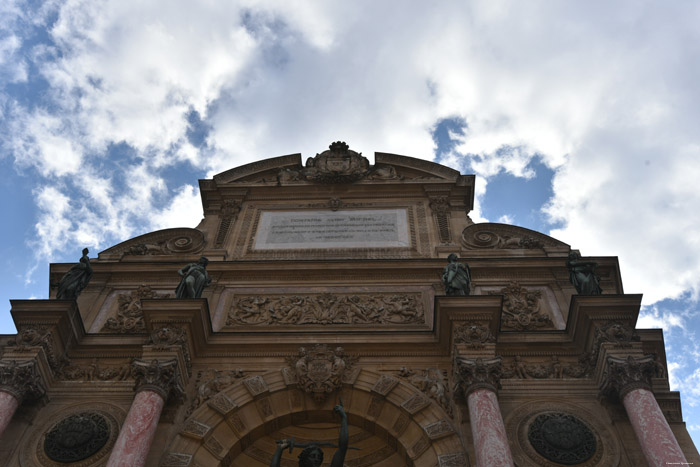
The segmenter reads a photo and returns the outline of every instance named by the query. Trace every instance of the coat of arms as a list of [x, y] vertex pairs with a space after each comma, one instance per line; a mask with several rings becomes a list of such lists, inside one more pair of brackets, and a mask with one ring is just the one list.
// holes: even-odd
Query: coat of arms
[[345, 355], [343, 348], [338, 346], [334, 351], [323, 344], [317, 344], [310, 351], [301, 346], [296, 357], [289, 357], [288, 362], [295, 371], [299, 385], [303, 390], [311, 395], [318, 402], [322, 402], [326, 396], [339, 388], [342, 384], [343, 376], [352, 366], [357, 361], [357, 357], [352, 357]]

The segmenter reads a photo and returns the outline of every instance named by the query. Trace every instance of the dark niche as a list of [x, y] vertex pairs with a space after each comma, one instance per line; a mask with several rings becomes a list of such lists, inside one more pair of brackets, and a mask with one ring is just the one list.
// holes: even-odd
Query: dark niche
[[596, 438], [592, 431], [580, 420], [572, 415], [561, 413], [545, 413], [536, 417], [529, 427], [528, 432], [528, 440], [538, 454], [550, 461], [565, 465], [574, 465], [584, 463], [593, 456], [597, 448]]
[[76, 462], [86, 459], [99, 451], [108, 442], [110, 435], [109, 425], [103, 416], [93, 412], [82, 412], [65, 418], [53, 427], [45, 436], [44, 447], [45, 454], [53, 461], [67, 463]]

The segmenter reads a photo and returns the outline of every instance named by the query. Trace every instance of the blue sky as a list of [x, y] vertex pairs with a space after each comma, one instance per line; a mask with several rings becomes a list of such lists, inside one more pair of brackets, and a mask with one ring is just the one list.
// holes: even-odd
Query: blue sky
[[700, 270], [700, 133], [700, 28], [700, 5], [696, 2], [559, 2], [500, 0], [461, 2], [309, 2], [262, 0], [201, 3], [172, 0], [168, 2], [51, 0], [47, 2], [8, 0], [0, 3], [0, 189], [3, 217], [0, 298], [0, 332], [13, 332], [8, 299], [48, 296], [48, 262], [74, 262], [85, 245], [93, 254], [120, 241], [159, 228], [196, 225], [202, 215], [196, 180], [257, 159], [298, 152], [311, 156], [339, 138], [370, 157], [377, 150], [434, 160], [478, 176], [474, 221], [503, 221], [548, 233], [589, 255], [618, 255], [626, 292], [645, 294], [639, 327], [664, 327], [672, 387], [682, 392], [684, 414], [692, 436], [700, 441], [700, 351], [695, 334], [700, 328], [698, 299]]

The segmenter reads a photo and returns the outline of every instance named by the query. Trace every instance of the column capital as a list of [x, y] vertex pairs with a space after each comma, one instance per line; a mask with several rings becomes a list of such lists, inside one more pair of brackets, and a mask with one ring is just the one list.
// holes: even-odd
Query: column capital
[[135, 388], [134, 389], [137, 393], [143, 391], [151, 391], [156, 393], [161, 396], [166, 401], [170, 395], [179, 399], [184, 393], [178, 372], [178, 364], [176, 359], [160, 361], [156, 359], [148, 361], [137, 359], [132, 364], [132, 373], [136, 380]]
[[496, 392], [501, 388], [500, 381], [502, 373], [502, 357], [499, 357], [471, 359], [463, 357], [455, 357], [455, 368], [457, 383], [458, 386], [465, 396], [478, 389], [487, 389]]
[[42, 397], [46, 391], [45, 386], [39, 373], [35, 359], [18, 363], [14, 361], [0, 361], [0, 390], [8, 393], [15, 397], [21, 403], [25, 398], [36, 399]]
[[622, 400], [626, 394], [635, 389], [645, 389], [651, 391], [652, 385], [651, 379], [655, 374], [657, 367], [654, 357], [650, 355], [637, 357], [630, 355], [625, 358], [620, 357], [608, 356], [606, 360], [606, 366], [601, 387], [601, 394], [606, 395], [616, 394]]

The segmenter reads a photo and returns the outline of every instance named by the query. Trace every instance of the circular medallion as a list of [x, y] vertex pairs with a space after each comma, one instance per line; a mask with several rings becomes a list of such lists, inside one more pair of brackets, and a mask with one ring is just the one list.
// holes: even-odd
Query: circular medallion
[[528, 440], [537, 453], [550, 461], [565, 465], [574, 465], [583, 463], [590, 459], [596, 452], [597, 444], [595, 435], [582, 421], [573, 415], [562, 413], [545, 413], [539, 415], [533, 420], [528, 429]]
[[92, 412], [81, 412], [67, 417], [56, 424], [46, 435], [44, 441], [44, 452], [52, 461], [67, 463], [80, 461], [88, 458], [100, 450], [110, 438], [110, 430], [108, 422], [102, 415]]

